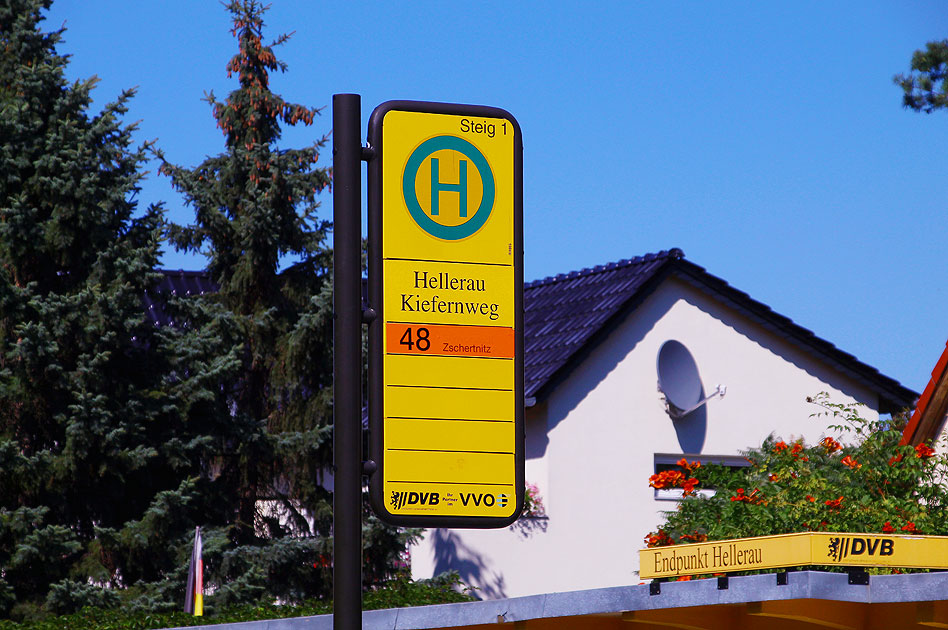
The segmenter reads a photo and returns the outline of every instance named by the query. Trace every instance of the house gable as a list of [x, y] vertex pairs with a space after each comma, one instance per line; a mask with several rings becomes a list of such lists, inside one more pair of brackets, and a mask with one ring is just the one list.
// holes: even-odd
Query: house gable
[[[742, 450], [760, 443], [769, 433], [816, 442], [827, 430], [827, 420], [809, 417], [820, 410], [806, 398], [826, 390], [834, 402], [866, 404], [863, 415], [872, 420], [901, 386], [822, 340], [675, 255], [652, 255], [636, 272], [637, 259], [529, 284], [525, 298], [529, 322], [527, 354], [535, 403], [526, 413], [527, 445], [526, 481], [538, 485], [548, 519], [523, 519], [511, 528], [490, 531], [433, 531], [411, 552], [414, 577], [429, 577], [438, 570], [456, 569], [487, 598], [635, 583], [642, 538], [661, 522], [661, 513], [676, 504], [661, 500], [647, 482], [660, 460], [703, 456], [737, 461]], [[680, 420], [670, 418], [657, 385], [656, 359], [661, 345], [670, 340], [680, 341], [694, 356], [705, 395], [722, 383], [728, 392]], [[543, 290], [542, 301], [533, 302], [532, 291]], [[583, 314], [583, 305], [591, 305], [591, 314]]]
[[553, 277], [525, 284], [524, 298], [525, 316], [525, 397], [540, 400], [588, 356], [588, 352], [596, 346], [633, 310], [670, 275], [680, 278], [740, 311], [753, 320], [798, 346], [819, 361], [830, 364], [879, 392], [880, 411], [888, 414], [912, 406], [918, 394], [802, 327], [696, 265], [685, 260], [681, 249], [673, 249]]

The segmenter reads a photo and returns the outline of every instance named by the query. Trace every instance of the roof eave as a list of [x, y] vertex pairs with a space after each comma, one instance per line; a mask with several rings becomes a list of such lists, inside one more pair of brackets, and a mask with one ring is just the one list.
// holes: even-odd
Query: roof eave
[[910, 444], [914, 446], [937, 439], [944, 427], [948, 410], [948, 343], [932, 372], [931, 378], [918, 400], [913, 414], [903, 432], [902, 444]]
[[733, 306], [767, 328], [783, 336], [805, 350], [876, 392], [879, 396], [879, 413], [897, 413], [913, 406], [918, 397], [918, 393], [905, 387], [895, 380], [882, 374], [876, 369], [864, 363], [784, 316], [777, 313], [769, 307], [730, 285], [722, 279], [712, 275], [701, 267], [685, 260], [675, 261], [675, 275], [698, 282], [729, 301]]

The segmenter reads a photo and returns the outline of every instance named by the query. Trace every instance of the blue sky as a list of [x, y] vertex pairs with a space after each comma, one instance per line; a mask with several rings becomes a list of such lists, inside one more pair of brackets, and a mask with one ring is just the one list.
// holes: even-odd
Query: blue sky
[[[313, 2], [274, 0], [266, 19], [268, 35], [295, 32], [277, 54], [290, 68], [271, 85], [288, 100], [327, 108], [312, 127], [285, 131], [284, 146], [302, 146], [330, 131], [332, 93], [361, 93], [364, 121], [380, 102], [399, 98], [502, 106], [518, 118], [524, 137], [525, 279], [531, 280], [674, 247], [682, 247], [687, 258], [912, 389], [923, 389], [948, 337], [945, 208], [948, 201], [948, 112], [923, 115], [903, 110], [893, 74], [907, 71], [911, 53], [928, 41], [948, 37], [948, 15], [942, 2], [594, 2]], [[60, 51], [72, 55], [71, 78], [99, 77], [98, 107], [125, 88], [139, 87], [126, 120], [140, 120], [139, 141], [154, 139], [172, 161], [189, 167], [222, 150], [222, 139], [202, 98], [209, 89], [222, 97], [235, 86], [223, 69], [235, 49], [227, 13], [216, 0], [57, 0], [47, 25], [68, 27]], [[141, 196], [143, 203], [164, 200], [174, 221], [187, 222], [192, 214], [152, 169]], [[168, 251], [162, 261], [170, 268], [200, 269], [203, 260]], [[331, 196], [324, 196], [325, 217], [331, 216]], [[330, 164], [329, 146], [321, 163]]]

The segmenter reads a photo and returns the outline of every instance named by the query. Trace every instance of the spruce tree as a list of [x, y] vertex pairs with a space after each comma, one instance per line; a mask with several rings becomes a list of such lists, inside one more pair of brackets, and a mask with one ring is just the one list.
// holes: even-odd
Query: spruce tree
[[[255, 2], [232, 2], [227, 7], [232, 15], [239, 51], [227, 65], [228, 76], [236, 75], [240, 86], [220, 102], [212, 93], [207, 96], [214, 117], [225, 138], [225, 152], [187, 170], [163, 160], [160, 171], [168, 175], [196, 213], [193, 225], [170, 227], [171, 240], [178, 248], [207, 255], [207, 272], [220, 289], [213, 298], [233, 314], [241, 331], [241, 374], [230, 390], [234, 420], [264, 427], [269, 435], [284, 433], [298, 445], [298, 431], [308, 431], [307, 439], [322, 445], [328, 420], [327, 387], [331, 373], [328, 267], [331, 255], [326, 245], [328, 225], [318, 220], [316, 194], [330, 184], [327, 169], [313, 167], [324, 139], [305, 149], [282, 150], [275, 146], [280, 137], [280, 122], [312, 124], [316, 110], [287, 102], [269, 90], [269, 73], [286, 68], [262, 40], [262, 6]], [[235, 541], [251, 545], [259, 539], [257, 501], [266, 494], [281, 495], [274, 483], [287, 472], [276, 469], [275, 450], [283, 445], [274, 439], [258, 439], [244, 450], [239, 474], [244, 496], [240, 502]], [[267, 535], [282, 535], [280, 524], [268, 523], [273, 529]], [[294, 260], [286, 269], [280, 268], [290, 257]]]
[[[313, 122], [314, 110], [284, 102], [267, 89], [268, 72], [285, 68], [261, 42], [263, 8], [255, 2], [230, 4], [241, 51], [229, 65], [241, 84], [223, 103], [209, 99], [226, 139], [226, 152], [190, 171], [161, 163], [196, 208], [195, 225], [170, 228], [176, 244], [209, 252], [209, 270], [221, 290], [214, 296], [182, 299], [156, 290], [163, 278], [156, 270], [165, 226], [161, 207], [139, 209], [135, 200], [147, 148], [132, 146], [134, 126], [122, 124], [130, 91], [95, 114], [89, 112], [94, 79], [70, 84], [65, 77], [67, 58], [56, 51], [64, 31], [43, 31], [43, 15], [51, 0], [13, 0], [0, 7], [0, 505], [0, 616], [27, 617], [91, 605], [170, 610], [181, 606], [194, 525], [203, 526], [209, 611], [232, 602], [291, 600], [328, 594], [331, 566], [329, 494], [320, 481], [329, 464], [331, 346], [328, 225], [316, 218], [316, 193], [328, 185], [328, 172], [313, 167], [321, 144], [294, 152], [278, 149], [279, 123]], [[408, 534], [367, 521], [367, 579], [378, 582], [391, 574]], [[156, 327], [143, 306], [144, 296], [177, 325]]]
[[[217, 578], [224, 584], [218, 600], [240, 601], [244, 593], [252, 592], [253, 585], [284, 598], [330, 594], [331, 496], [324, 486], [331, 463], [332, 308], [330, 223], [320, 218], [318, 194], [330, 185], [329, 169], [315, 166], [327, 138], [319, 137], [311, 146], [295, 149], [280, 147], [281, 125], [312, 125], [319, 110], [287, 101], [270, 89], [270, 75], [288, 69], [273, 51], [289, 38], [284, 34], [268, 45], [263, 38], [265, 6], [255, 0], [232, 0], [228, 5], [238, 49], [225, 68], [229, 77], [235, 77], [239, 85], [223, 100], [207, 95], [213, 117], [224, 138], [224, 151], [191, 169], [172, 164], [158, 151], [162, 169], [195, 212], [192, 224], [171, 226], [171, 241], [180, 249], [205, 254], [209, 276], [220, 288], [214, 299], [232, 315], [240, 331], [240, 374], [228, 389], [234, 423], [248, 427], [248, 437], [239, 450], [233, 473], [241, 494], [232, 539], [239, 546], [225, 553]], [[393, 573], [410, 533], [385, 527], [367, 516], [365, 538], [373, 543], [366, 553], [366, 582], [380, 582]], [[266, 430], [257, 436], [249, 429], [256, 426]]]
[[134, 126], [121, 123], [131, 91], [94, 114], [89, 114], [94, 79], [69, 84], [64, 73], [68, 58], [56, 52], [64, 31], [43, 32], [43, 14], [51, 0], [11, 0], [0, 6], [0, 616], [26, 617], [49, 612], [65, 612], [86, 604], [115, 605], [120, 599], [170, 603], [181, 597], [188, 546], [197, 517], [223, 523], [233, 518], [227, 485], [215, 474], [239, 437], [230, 421], [228, 402], [219, 390], [240, 365], [226, 340], [237, 335], [227, 312], [191, 309], [183, 302], [158, 303], [169, 313], [181, 312], [193, 327], [158, 329], [146, 318], [142, 299], [160, 283], [157, 267], [164, 216], [158, 206], [140, 210], [135, 201], [146, 149], [132, 146]]

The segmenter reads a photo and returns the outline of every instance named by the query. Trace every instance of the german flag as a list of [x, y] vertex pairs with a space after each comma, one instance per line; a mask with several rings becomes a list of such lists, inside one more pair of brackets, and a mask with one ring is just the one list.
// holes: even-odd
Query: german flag
[[194, 542], [190, 563], [187, 582], [187, 589], [185, 601], [185, 612], [191, 613], [195, 616], [203, 616], [203, 563], [202, 556], [203, 548], [200, 527], [196, 527], [195, 531]]

